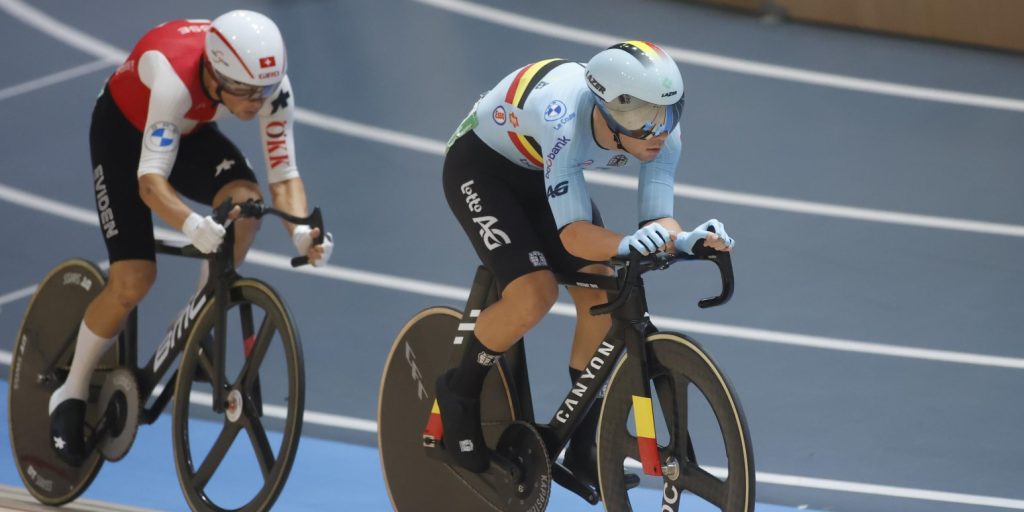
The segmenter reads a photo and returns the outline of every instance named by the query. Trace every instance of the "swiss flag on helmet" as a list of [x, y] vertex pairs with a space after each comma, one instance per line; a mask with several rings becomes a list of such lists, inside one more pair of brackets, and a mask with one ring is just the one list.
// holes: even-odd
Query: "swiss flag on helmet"
[[259, 64], [262, 69], [273, 67], [277, 64], [274, 56], [269, 56], [265, 57], [259, 59]]

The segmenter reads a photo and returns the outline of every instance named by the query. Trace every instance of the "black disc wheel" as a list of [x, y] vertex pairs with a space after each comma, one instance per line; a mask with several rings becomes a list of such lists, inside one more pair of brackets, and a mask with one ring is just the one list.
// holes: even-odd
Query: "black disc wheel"
[[270, 508], [284, 487], [298, 448], [304, 408], [304, 375], [303, 358], [298, 333], [283, 302], [269, 286], [256, 280], [244, 279], [235, 282], [230, 289], [226, 313], [221, 412], [213, 408], [213, 376], [219, 372], [215, 367], [214, 327], [219, 308], [215, 300], [208, 302], [197, 315], [195, 326], [188, 339], [177, 375], [173, 413], [173, 437], [175, 460], [179, 482], [192, 510], [213, 510], [263, 511]]
[[[478, 511], [497, 510], [473, 489], [477, 478], [465, 475], [428, 455], [424, 447], [422, 436], [435, 399], [434, 384], [438, 376], [448, 369], [453, 342], [458, 335], [461, 313], [451, 308], [435, 307], [420, 312], [407, 323], [396, 338], [386, 362], [380, 388], [378, 416], [378, 438], [381, 461], [385, 482], [393, 508], [399, 512], [421, 512]], [[514, 419], [505, 381], [500, 371], [491, 371], [485, 380], [482, 394], [481, 411], [485, 442], [493, 450], [503, 431]]]
[[[87, 307], [105, 285], [105, 276], [95, 264], [81, 259], [64, 261], [52, 270], [39, 285], [28, 306], [15, 341], [9, 378], [9, 432], [14, 460], [26, 489], [40, 502], [49, 505], [60, 505], [73, 500], [86, 490], [102, 466], [103, 459], [98, 452], [90, 454], [80, 467], [69, 466], [56, 456], [51, 446], [48, 407], [50, 396], [65, 380], [73, 355], [79, 327]], [[119, 344], [115, 344], [102, 358], [92, 376], [87, 407], [85, 432], [87, 440], [100, 419], [99, 393], [107, 374], [118, 366]]]
[[660, 493], [626, 490], [622, 470], [642, 473], [633, 412], [633, 395], [641, 395], [639, 365], [624, 356], [611, 378], [601, 415], [598, 438], [599, 479], [607, 511], [679, 511], [686, 491], [689, 498], [696, 498], [724, 512], [750, 512], [754, 510], [755, 474], [751, 442], [745, 418], [731, 385], [717, 365], [696, 342], [678, 333], [657, 333], [648, 338], [647, 349], [649, 368], [654, 390], [652, 401], [662, 477], [644, 477], [643, 486], [660, 488]]

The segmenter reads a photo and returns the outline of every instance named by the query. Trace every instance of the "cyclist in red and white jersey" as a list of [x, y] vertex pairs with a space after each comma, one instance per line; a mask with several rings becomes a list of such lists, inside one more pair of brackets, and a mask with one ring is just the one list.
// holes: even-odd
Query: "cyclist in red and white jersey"
[[[606, 263], [611, 257], [628, 255], [631, 246], [644, 254], [664, 250], [690, 251], [699, 239], [716, 250], [730, 250], [732, 243], [722, 224], [713, 218], [687, 233], [674, 218], [674, 179], [682, 145], [679, 124], [684, 102], [683, 79], [674, 61], [659, 47], [646, 41], [626, 41], [602, 51], [585, 64], [558, 59], [543, 60], [515, 70], [482, 96], [450, 140], [444, 164], [443, 186], [448, 203], [484, 265], [495, 275], [502, 298], [478, 314], [473, 330], [462, 341], [466, 348], [460, 365], [439, 377], [435, 387], [446, 439], [445, 446], [460, 465], [478, 473], [490, 466], [481, 431], [479, 397], [483, 379], [498, 357], [542, 319], [557, 300], [558, 288], [554, 272], [611, 273]], [[638, 231], [625, 235], [606, 229], [587, 190], [584, 169], [620, 170], [638, 173]], [[609, 316], [590, 316], [589, 307], [608, 301], [604, 291], [582, 288], [568, 289], [577, 309], [577, 322], [568, 370], [574, 382], [581, 376], [611, 322]], [[601, 401], [596, 402], [567, 448], [564, 464], [584, 482], [597, 487], [594, 438]]]
[[[183, 201], [182, 196], [203, 205], [217, 205], [229, 197], [236, 203], [263, 198], [250, 163], [214, 122], [231, 115], [245, 121], [258, 118], [271, 199], [275, 207], [300, 217], [307, 214], [307, 195], [296, 164], [293, 127], [294, 95], [286, 73], [287, 58], [283, 39], [275, 23], [262, 14], [237, 9], [212, 20], [177, 20], [164, 23], [142, 36], [126, 60], [108, 80], [94, 107], [90, 133], [93, 184], [100, 224], [110, 259], [109, 282], [87, 309], [78, 334], [72, 365], [66, 382], [52, 394], [49, 404], [52, 446], [67, 463], [79, 466], [86, 456], [82, 429], [90, 376], [98, 361], [115, 339], [130, 311], [144, 298], [156, 279], [152, 211], [169, 226], [178, 227], [195, 247], [206, 254], [218, 250], [226, 230], [211, 217], [196, 213]], [[299, 254], [308, 256], [314, 266], [326, 265], [334, 246], [328, 233], [321, 245], [313, 242], [321, 233], [314, 227], [284, 223]], [[245, 219], [236, 221], [235, 260], [240, 264], [253, 240], [260, 221]], [[206, 282], [208, 269], [204, 261], [199, 286]]]

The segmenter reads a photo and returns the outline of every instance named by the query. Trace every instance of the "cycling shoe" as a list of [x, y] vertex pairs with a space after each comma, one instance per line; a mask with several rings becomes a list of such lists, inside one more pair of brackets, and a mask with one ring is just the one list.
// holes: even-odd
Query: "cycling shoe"
[[[596, 444], [590, 443], [586, 446], [582, 446], [574, 440], [570, 444], [566, 451], [562, 464], [580, 481], [596, 490], [600, 493], [600, 488], [597, 467], [597, 455]], [[625, 471], [623, 477], [626, 491], [638, 486], [640, 482], [640, 476], [634, 473]]]
[[488, 469], [490, 463], [488, 451], [483, 438], [480, 415], [480, 400], [460, 396], [450, 389], [449, 382], [456, 369], [452, 369], [438, 377], [435, 390], [444, 432], [443, 437], [445, 449], [460, 466], [472, 472], [480, 473]]
[[51, 446], [59, 458], [67, 464], [74, 467], [78, 467], [82, 465], [87, 455], [85, 447], [84, 432], [84, 423], [86, 407], [85, 401], [78, 399], [68, 399], [57, 406], [50, 417], [50, 438]]

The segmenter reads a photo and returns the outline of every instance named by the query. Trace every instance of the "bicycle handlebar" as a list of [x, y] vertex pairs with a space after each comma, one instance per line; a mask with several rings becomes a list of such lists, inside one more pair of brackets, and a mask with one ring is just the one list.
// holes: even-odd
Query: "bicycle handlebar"
[[[214, 210], [213, 219], [220, 224], [225, 224], [232, 209], [237, 205], [240, 209], [239, 217], [260, 218], [268, 214], [276, 216], [291, 223], [308, 225], [312, 228], [319, 228], [320, 233], [314, 241], [314, 245], [323, 243], [325, 231], [321, 212], [318, 207], [314, 208], [311, 214], [305, 217], [299, 217], [252, 200], [241, 203], [235, 205], [229, 197]], [[291, 267], [298, 267], [309, 263], [308, 256], [298, 256], [291, 259]]]
[[720, 272], [722, 290], [717, 296], [701, 299], [698, 303], [698, 308], [708, 308], [718, 306], [726, 303], [731, 299], [734, 288], [734, 279], [730, 253], [715, 250], [704, 245], [705, 240], [700, 240], [693, 248], [694, 255], [684, 253], [680, 251], [674, 254], [658, 253], [646, 256], [641, 255], [636, 249], [630, 247], [630, 253], [628, 257], [620, 258], [613, 258], [613, 260], [625, 264], [625, 273], [619, 293], [614, 300], [608, 303], [594, 306], [590, 309], [591, 315], [598, 315], [607, 314], [623, 306], [632, 294], [640, 275], [651, 270], [660, 270], [680, 261], [701, 260], [713, 261]]

